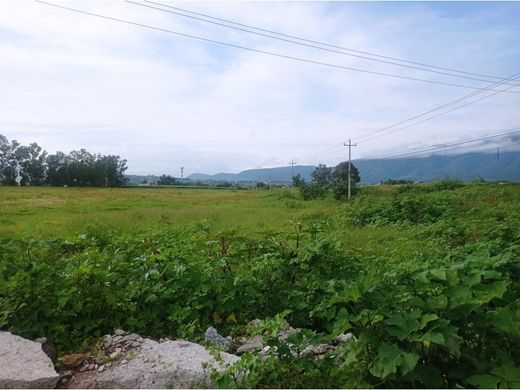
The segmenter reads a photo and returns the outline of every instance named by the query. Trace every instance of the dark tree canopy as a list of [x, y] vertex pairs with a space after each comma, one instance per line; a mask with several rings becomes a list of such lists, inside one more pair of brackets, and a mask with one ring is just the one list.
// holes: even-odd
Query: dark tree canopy
[[48, 155], [37, 143], [32, 143], [28, 146], [21, 145], [16, 140], [9, 142], [6, 137], [0, 134], [0, 184], [16, 185], [18, 175], [21, 179], [19, 185], [84, 186], [113, 187], [125, 185], [126, 179], [124, 173], [127, 168], [126, 161], [118, 156], [93, 154], [84, 149], [70, 152], [68, 155], [59, 151], [54, 154]]
[[317, 168], [311, 173], [312, 178], [314, 183], [318, 184], [322, 186], [327, 186], [331, 183], [331, 178], [332, 168], [328, 167], [324, 164], [319, 164]]
[[[332, 173], [332, 178], [333, 182], [338, 183], [343, 182], [347, 182], [348, 178], [348, 161], [345, 161], [338, 164]], [[351, 182], [356, 183], [360, 182], [360, 178], [359, 171], [351, 161]]]

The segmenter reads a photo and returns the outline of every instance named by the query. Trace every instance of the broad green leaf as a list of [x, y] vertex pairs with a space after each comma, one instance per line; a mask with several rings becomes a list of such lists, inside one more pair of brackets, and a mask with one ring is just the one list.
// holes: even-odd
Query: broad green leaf
[[383, 379], [391, 374], [395, 374], [399, 365], [401, 364], [402, 358], [401, 356], [402, 352], [395, 344], [384, 343], [379, 347], [378, 351], [378, 355], [376, 359], [373, 363], [369, 371], [375, 376]]
[[493, 312], [489, 312], [489, 323], [496, 329], [516, 338], [520, 338], [520, 309], [512, 309], [507, 307], [505, 308], [500, 308]]
[[430, 297], [426, 300], [427, 306], [428, 308], [434, 310], [442, 310], [447, 308], [448, 304], [448, 299], [445, 295], [441, 295], [439, 296]]
[[390, 315], [384, 322], [388, 325], [392, 325], [387, 329], [388, 333], [402, 340], [409, 336], [412, 333], [420, 328], [420, 324], [418, 320], [420, 312], [416, 311], [409, 313], [403, 313]]
[[402, 362], [400, 366], [400, 370], [403, 375], [405, 375], [413, 371], [415, 368], [419, 359], [419, 355], [413, 352], [407, 353], [403, 352], [401, 356], [402, 356]]
[[502, 365], [504, 366], [497, 367], [492, 370], [491, 373], [499, 377], [504, 379], [508, 382], [511, 383], [516, 382], [520, 382], [520, 368], [515, 366], [509, 365]]
[[474, 375], [470, 377], [466, 382], [478, 388], [487, 389], [496, 389], [499, 381], [499, 380], [500, 379], [495, 376], [487, 374], [483, 374], [485, 375]]

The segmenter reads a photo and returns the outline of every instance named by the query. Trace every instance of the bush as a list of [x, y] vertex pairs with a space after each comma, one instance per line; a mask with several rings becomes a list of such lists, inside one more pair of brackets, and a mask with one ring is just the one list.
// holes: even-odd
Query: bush
[[327, 189], [323, 186], [322, 185], [317, 183], [312, 183], [314, 184], [302, 184], [299, 188], [301, 197], [305, 200], [321, 199], [324, 198], [327, 192]]

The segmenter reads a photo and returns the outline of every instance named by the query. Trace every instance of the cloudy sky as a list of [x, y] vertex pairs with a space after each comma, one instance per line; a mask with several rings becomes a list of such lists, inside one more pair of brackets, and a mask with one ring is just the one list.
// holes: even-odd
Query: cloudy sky
[[[520, 127], [520, 92], [519, 86], [434, 119], [385, 135], [376, 131], [477, 91], [475, 100], [493, 92], [362, 73], [342, 68], [346, 67], [477, 88], [507, 89], [510, 85], [492, 86], [493, 78], [456, 73], [485, 81], [449, 76], [349, 56], [243, 32], [122, 1], [48, 1], [55, 4], [136, 23], [259, 50], [339, 66], [332, 67], [223, 46], [175, 34], [78, 13], [34, 1], [0, 1], [0, 135], [26, 143], [36, 141], [50, 153], [85, 148], [92, 152], [118, 154], [128, 160], [130, 174], [179, 174], [179, 166], [185, 166], [185, 173], [237, 172], [244, 169], [285, 165], [293, 159], [299, 164], [336, 164], [345, 159], [347, 150], [340, 145], [349, 139], [359, 142], [352, 157], [359, 158], [404, 153], [415, 148], [489, 134]], [[155, 1], [240, 23], [337, 46], [477, 74], [505, 78], [520, 73], [520, 3], [380, 2], [169, 2]], [[370, 139], [371, 133], [382, 136]], [[137, 0], [139, 4], [156, 5]]]

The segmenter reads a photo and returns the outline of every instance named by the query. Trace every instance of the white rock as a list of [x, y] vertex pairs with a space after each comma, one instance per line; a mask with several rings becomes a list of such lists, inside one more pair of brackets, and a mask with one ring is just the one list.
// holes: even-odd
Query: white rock
[[54, 369], [52, 361], [42, 350], [41, 344], [9, 333], [0, 331], [0, 388], [54, 388], [59, 379], [59, 375]]
[[262, 336], [258, 335], [250, 338], [242, 345], [237, 349], [237, 353], [239, 354], [248, 352], [259, 351], [263, 349], [264, 345]]
[[73, 378], [67, 387], [72, 388], [189, 388], [212, 387], [210, 376], [212, 369], [222, 370], [239, 360], [237, 356], [221, 352], [219, 353], [221, 358], [218, 362], [205, 348], [197, 344], [179, 340], [160, 343], [149, 339], [144, 339], [141, 349], [125, 365], [115, 365], [105, 368], [103, 372], [79, 373]]
[[347, 333], [343, 333], [337, 336], [334, 340], [336, 344], [342, 344], [346, 343], [351, 340], [356, 340], [355, 336], [351, 333], [349, 332]]

